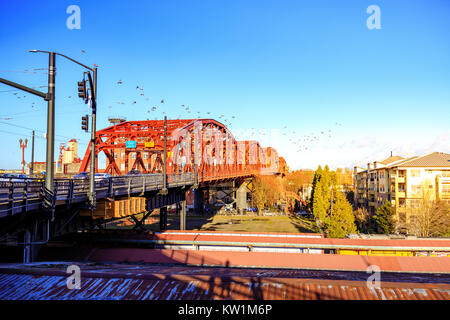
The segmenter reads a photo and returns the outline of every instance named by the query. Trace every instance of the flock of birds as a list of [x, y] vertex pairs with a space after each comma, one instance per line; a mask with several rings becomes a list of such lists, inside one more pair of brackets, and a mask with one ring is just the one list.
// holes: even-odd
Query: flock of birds
[[[330, 129], [305, 135], [300, 135], [294, 130], [289, 130], [288, 126], [284, 125], [282, 135], [287, 137], [291, 136], [288, 141], [294, 145], [297, 149], [297, 152], [307, 151], [313, 144], [326, 137], [331, 138], [332, 136], [332, 130]], [[196, 114], [197, 118], [201, 118], [201, 111], [195, 111], [189, 106], [183, 104], [179, 107], [183, 109], [182, 113], [192, 114]], [[159, 105], [153, 106], [145, 112], [150, 115], [155, 113], [164, 107], [165, 99], [161, 99]], [[144, 86], [136, 85], [136, 90], [138, 90], [138, 98], [144, 98], [146, 103], [148, 103], [150, 99], [145, 95]], [[217, 117], [221, 122], [228, 126], [232, 125], [231, 120], [225, 118], [224, 113]], [[18, 99], [25, 99], [27, 96], [17, 92], [12, 93]], [[25, 73], [36, 73], [40, 70], [44, 70], [45, 68], [40, 69], [24, 70]], [[257, 135], [258, 136], [264, 138], [267, 134], [261, 130]], [[255, 137], [255, 128], [251, 128], [250, 136]], [[11, 117], [0, 117], [0, 120], [9, 120], [14, 119]], [[118, 80], [116, 84], [120, 87], [124, 83], [122, 80]], [[125, 101], [117, 101], [117, 105], [126, 105]], [[130, 102], [131, 105], [136, 105], [138, 101], [137, 99]], [[209, 119], [211, 116], [211, 112], [207, 111], [206, 114]], [[343, 125], [337, 122], [336, 121], [335, 126], [341, 126]], [[31, 107], [35, 108], [35, 102], [32, 102]], [[86, 53], [86, 50], [81, 50], [82, 55]], [[179, 114], [178, 119], [182, 119], [182, 114]], [[230, 119], [234, 119], [237, 117], [233, 115]], [[109, 105], [108, 108], [111, 109], [113, 105]], [[73, 96], [67, 96], [70, 100]], [[166, 115], [165, 110], [161, 114]], [[7, 90], [11, 92], [15, 90]], [[159, 119], [155, 116], [155, 120]], [[41, 86], [42, 88], [47, 86]]]
[[[179, 106], [183, 109], [182, 113], [193, 114], [198, 119], [202, 118], [200, 111], [195, 111], [189, 106], [182, 104]], [[155, 113], [160, 110], [164, 107], [165, 99], [161, 99], [159, 105], [153, 106], [146, 111], [147, 114]], [[149, 99], [145, 94], [143, 86], [136, 85], [136, 90], [138, 90], [139, 97], [143, 97], [147, 103]], [[232, 123], [230, 119], [227, 119], [226, 120], [224, 113], [217, 117], [226, 125], [231, 127]], [[123, 101], [117, 101], [116, 104], [121, 105], [126, 105], [127, 103]], [[134, 105], [138, 104], [137, 100], [132, 100], [129, 104]], [[123, 84], [123, 80], [118, 80], [116, 84], [121, 85]], [[180, 113], [176, 119], [180, 119], [184, 116]], [[211, 112], [206, 112], [206, 117], [210, 117]], [[162, 111], [162, 115], [166, 115], [166, 111]], [[235, 119], [237, 117], [233, 115], [231, 119]], [[108, 108], [110, 109], [113, 107], [109, 104]], [[159, 119], [155, 116], [155, 120]]]

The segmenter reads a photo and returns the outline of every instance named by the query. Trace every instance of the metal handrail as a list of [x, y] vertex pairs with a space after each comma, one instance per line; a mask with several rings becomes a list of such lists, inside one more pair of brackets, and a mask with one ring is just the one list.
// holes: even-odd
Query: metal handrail
[[126, 243], [143, 243], [167, 245], [178, 245], [209, 246], [231, 246], [246, 247], [250, 246], [255, 247], [289, 248], [316, 249], [333, 249], [337, 250], [342, 249], [346, 250], [367, 251], [406, 251], [429, 252], [450, 252], [450, 247], [417, 247], [407, 246], [403, 247], [395, 246], [376, 246], [354, 245], [319, 244], [303, 243], [305, 244], [287, 243], [240, 242], [210, 241], [175, 240], [129, 239], [99, 239], [99, 241], [113, 242], [118, 241]]

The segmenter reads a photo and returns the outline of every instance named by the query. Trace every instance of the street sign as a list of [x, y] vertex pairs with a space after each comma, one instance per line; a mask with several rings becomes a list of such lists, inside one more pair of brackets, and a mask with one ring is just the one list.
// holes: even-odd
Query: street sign
[[136, 141], [126, 141], [126, 148], [136, 148]]
[[150, 142], [145, 142], [144, 144], [146, 148], [153, 148], [154, 146], [154, 141], [148, 141]]

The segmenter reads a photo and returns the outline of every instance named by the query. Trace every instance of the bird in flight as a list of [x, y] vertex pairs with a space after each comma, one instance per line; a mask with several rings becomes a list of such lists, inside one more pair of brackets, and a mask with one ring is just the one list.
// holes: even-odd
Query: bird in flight
[[164, 99], [163, 100], [162, 98], [161, 103], [164, 103]]
[[81, 50], [81, 53], [84, 54], [86, 52], [83, 50]]

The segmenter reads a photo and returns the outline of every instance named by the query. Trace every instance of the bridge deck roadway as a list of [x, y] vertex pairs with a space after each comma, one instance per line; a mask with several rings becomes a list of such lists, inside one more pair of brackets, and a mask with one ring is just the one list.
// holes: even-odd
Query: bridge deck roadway
[[[0, 218], [24, 212], [42, 209], [43, 200], [44, 180], [32, 179], [21, 180], [17, 179], [9, 180], [0, 179]], [[123, 176], [118, 176], [95, 181], [95, 185], [96, 199], [111, 198], [118, 196], [142, 194], [143, 192], [156, 191], [163, 189], [163, 174], [150, 174]], [[68, 204], [88, 202], [89, 184], [89, 179], [54, 179], [55, 205]], [[194, 185], [194, 173], [167, 174], [167, 188], [173, 188], [185, 186], [188, 187]], [[199, 183], [203, 185], [217, 182], [249, 177], [249, 174], [232, 174], [223, 176], [209, 176], [207, 177], [199, 176]]]

